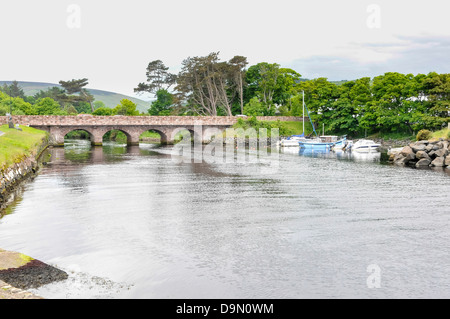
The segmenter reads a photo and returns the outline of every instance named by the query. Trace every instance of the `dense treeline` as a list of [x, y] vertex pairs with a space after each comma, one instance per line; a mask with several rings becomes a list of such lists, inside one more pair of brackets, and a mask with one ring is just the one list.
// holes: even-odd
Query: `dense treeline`
[[156, 99], [152, 104], [147, 114], [140, 114], [132, 101], [124, 100], [114, 109], [107, 108], [101, 101], [96, 101], [84, 87], [88, 79], [60, 81], [61, 87], [54, 87], [31, 96], [26, 96], [16, 82], [0, 87], [0, 115], [8, 113], [11, 106], [13, 114], [39, 115], [44, 114], [70, 115], [84, 113], [91, 113], [95, 115], [196, 115], [228, 116], [242, 114], [253, 116], [302, 116], [303, 109], [302, 105], [303, 97], [312, 120], [318, 128], [326, 127], [326, 133], [358, 135], [362, 133], [385, 132], [395, 132], [411, 134], [422, 129], [437, 130], [450, 121], [450, 74], [439, 74], [435, 72], [414, 75], [391, 72], [372, 78], [366, 77], [350, 81], [332, 82], [324, 78], [320, 78], [309, 80], [301, 78], [301, 74], [289, 68], [282, 68], [279, 64], [263, 62], [248, 67], [247, 57], [236, 56], [228, 61], [221, 61], [217, 52], [203, 57], [189, 57], [183, 61], [181, 71], [173, 75], [160, 59], [150, 62], [146, 70], [147, 81], [137, 85], [135, 93], [152, 93]]
[[[279, 64], [262, 62], [247, 68], [247, 58], [237, 55], [229, 61], [220, 61], [217, 52], [204, 57], [190, 57], [183, 61], [181, 71], [178, 75], [170, 74], [167, 67], [159, 60], [151, 62], [147, 70], [147, 83], [140, 83], [134, 92], [148, 92], [156, 94], [157, 98], [149, 111], [152, 115], [174, 114], [179, 115], [230, 115], [243, 114], [253, 116], [303, 116], [303, 96], [311, 118], [317, 127], [325, 126], [327, 132], [356, 135], [361, 133], [386, 132], [397, 132], [411, 134], [422, 129], [439, 129], [450, 121], [450, 74], [439, 74], [434, 72], [414, 75], [391, 72], [373, 78], [365, 77], [351, 81], [331, 82], [324, 78], [309, 80], [302, 79], [300, 74], [290, 68], [282, 68]], [[170, 86], [174, 86], [173, 93], [168, 92]]]

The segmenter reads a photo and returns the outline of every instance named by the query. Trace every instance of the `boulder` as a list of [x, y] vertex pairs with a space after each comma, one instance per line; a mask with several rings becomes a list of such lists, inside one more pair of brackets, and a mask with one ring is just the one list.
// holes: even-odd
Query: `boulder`
[[415, 161], [415, 155], [414, 153], [410, 153], [406, 156], [404, 156], [400, 153], [396, 155], [395, 154], [394, 160], [394, 164], [401, 165], [405, 165], [409, 163], [411, 161]]
[[431, 151], [428, 155], [433, 159], [438, 157], [442, 157], [446, 155], [447, 150], [445, 150], [441, 148], [442, 149], [434, 150], [436, 151]]
[[440, 149], [442, 148], [447, 149], [448, 145], [448, 142], [446, 141], [438, 141], [440, 142], [436, 143], [436, 146], [440, 147], [438, 148]]
[[409, 155], [410, 154], [415, 153], [412, 148], [413, 147], [407, 146], [405, 146], [400, 152], [400, 154], [404, 156], [405, 157]]
[[410, 146], [413, 152], [424, 151], [426, 149], [426, 145], [422, 143], [413, 143], [415, 144], [410, 144]]
[[432, 150], [437, 150], [441, 148], [437, 145], [437, 144], [433, 144], [433, 146]]
[[426, 152], [428, 153], [434, 150], [435, 145], [432, 144], [428, 144], [425, 149]]
[[418, 151], [416, 154], [416, 158], [420, 160], [420, 159], [427, 158], [425, 159], [430, 159], [430, 158], [426, 151]]
[[431, 166], [436, 167], [444, 167], [444, 163], [445, 159], [444, 157], [437, 157], [431, 162]]
[[448, 156], [445, 158], [444, 165], [446, 166], [450, 166], [450, 156]]
[[428, 159], [425, 158], [421, 159], [416, 163], [416, 167], [428, 167], [431, 163], [432, 162]]
[[394, 156], [394, 164], [403, 165], [405, 164], [405, 158], [407, 158], [400, 153], [399, 153]]

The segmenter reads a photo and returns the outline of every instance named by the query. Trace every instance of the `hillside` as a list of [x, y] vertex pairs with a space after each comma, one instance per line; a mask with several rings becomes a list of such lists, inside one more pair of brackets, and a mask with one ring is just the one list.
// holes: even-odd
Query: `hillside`
[[[146, 101], [141, 100], [136, 98], [112, 92], [93, 89], [86, 89], [94, 96], [96, 101], [100, 101], [104, 102], [107, 107], [113, 108], [119, 104], [122, 99], [129, 99], [137, 105], [137, 109], [141, 112], [147, 112], [149, 108], [151, 103]], [[44, 91], [54, 86], [61, 87], [59, 84], [36, 82], [28, 82], [18, 81], [20, 85], [24, 91], [25, 95], [29, 96], [33, 96], [41, 90]], [[11, 81], [0, 81], [0, 84], [6, 83], [11, 85]]]

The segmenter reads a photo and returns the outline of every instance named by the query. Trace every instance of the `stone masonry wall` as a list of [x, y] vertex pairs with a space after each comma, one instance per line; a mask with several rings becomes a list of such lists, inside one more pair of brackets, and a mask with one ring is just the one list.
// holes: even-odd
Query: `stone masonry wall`
[[[212, 116], [95, 116], [89, 115], [67, 116], [24, 116], [13, 116], [13, 122], [23, 125], [38, 126], [81, 126], [112, 126], [123, 125], [127, 126], [140, 125], [168, 125], [173, 126], [196, 125], [226, 125], [230, 126], [236, 123], [240, 117]], [[280, 117], [274, 116], [272, 117], [257, 117], [258, 120], [277, 121], [275, 120], [286, 121], [302, 121], [302, 117]], [[0, 124], [7, 124], [6, 117], [0, 117]]]

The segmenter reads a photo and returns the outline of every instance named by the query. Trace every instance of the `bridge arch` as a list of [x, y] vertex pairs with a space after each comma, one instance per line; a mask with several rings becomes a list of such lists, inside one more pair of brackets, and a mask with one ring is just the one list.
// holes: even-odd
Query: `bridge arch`
[[166, 130], [158, 128], [151, 127], [149, 128], [145, 128], [145, 130], [141, 130], [140, 132], [139, 139], [142, 142], [144, 133], [150, 132], [154, 132], [160, 135], [160, 143], [163, 144], [167, 144], [168, 142], [168, 138]]
[[59, 130], [52, 132], [50, 129], [50, 133], [53, 133], [54, 144], [63, 146], [66, 137], [69, 133], [77, 131], [82, 131], [87, 133], [91, 142], [94, 140], [94, 132], [88, 128], [84, 127], [66, 127]]
[[180, 139], [180, 135], [184, 132], [189, 132], [191, 141], [197, 141], [202, 142], [203, 138], [202, 137], [203, 133], [198, 131], [194, 128], [190, 127], [176, 127], [178, 128], [174, 128], [171, 132], [170, 141], [175, 141]]
[[105, 142], [105, 137], [107, 137], [108, 133], [112, 134], [116, 132], [120, 132], [124, 134], [126, 138], [126, 144], [130, 144], [132, 140], [132, 136], [126, 130], [122, 129], [111, 129], [106, 131], [105, 131], [102, 136], [102, 144], [104, 140]]

